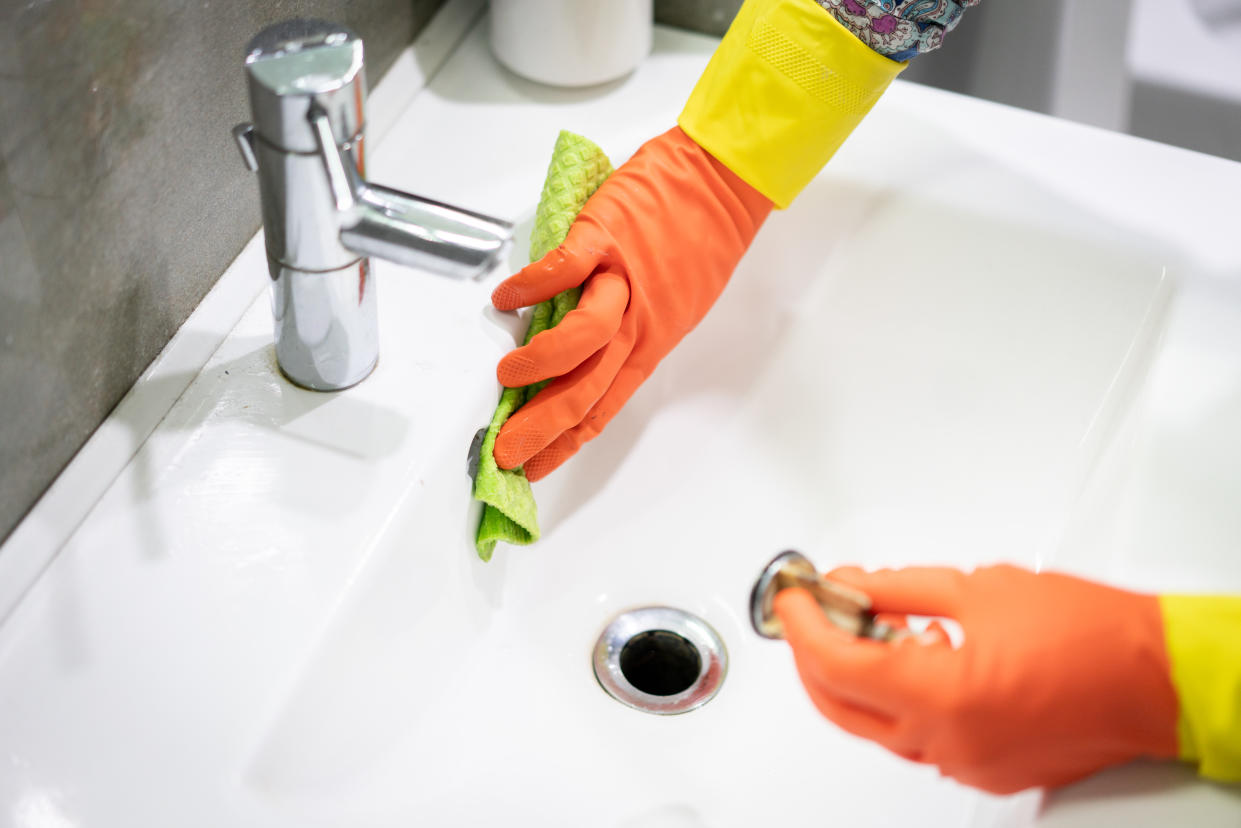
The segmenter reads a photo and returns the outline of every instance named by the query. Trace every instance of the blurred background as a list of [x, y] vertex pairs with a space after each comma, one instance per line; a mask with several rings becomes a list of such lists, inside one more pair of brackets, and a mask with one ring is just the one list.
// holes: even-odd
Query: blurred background
[[[985, 0], [967, 12], [939, 50], [914, 60], [901, 78], [1236, 160], [1241, 160], [1241, 0]], [[655, 0], [656, 18], [661, 22], [721, 35], [741, 4], [740, 0]]]
[[[445, 0], [278, 0], [237, 4], [195, 0], [0, 0], [0, 540], [4, 539], [157, 354], [260, 225], [255, 184], [240, 162], [228, 130], [248, 116], [241, 64], [243, 46], [264, 24], [294, 16], [318, 16], [351, 25], [365, 38], [372, 85]], [[1241, 161], [1241, 0], [986, 0], [968, 12], [940, 51], [920, 58], [903, 74], [906, 79]], [[657, 21], [720, 36], [742, 0], [655, 0]]]

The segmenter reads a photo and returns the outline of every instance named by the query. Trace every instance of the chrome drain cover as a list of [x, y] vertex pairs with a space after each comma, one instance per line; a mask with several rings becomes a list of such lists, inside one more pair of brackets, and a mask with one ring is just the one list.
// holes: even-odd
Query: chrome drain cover
[[673, 607], [651, 606], [625, 612], [613, 619], [602, 633], [594, 649], [593, 661], [595, 674], [602, 687], [615, 699], [638, 710], [661, 715], [678, 714], [696, 709], [714, 697], [721, 685], [727, 670], [727, 652], [718, 634], [701, 618]]

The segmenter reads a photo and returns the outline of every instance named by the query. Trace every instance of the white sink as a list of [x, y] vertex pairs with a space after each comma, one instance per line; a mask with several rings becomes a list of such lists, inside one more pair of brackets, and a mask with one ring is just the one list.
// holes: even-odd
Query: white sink
[[[1238, 792], [1194, 781], [1185, 768], [1142, 764], [1109, 772], [1051, 796], [986, 797], [836, 730], [806, 701], [785, 645], [760, 639], [748, 628], [748, 588], [775, 552], [797, 547], [819, 565], [1010, 562], [1061, 568], [1139, 588], [1241, 589], [1236, 498], [1241, 492], [1241, 253], [1200, 245], [1228, 225], [1218, 208], [1241, 186], [1240, 166], [909, 85], [898, 84], [794, 207], [771, 218], [719, 303], [598, 439], [536, 489], [545, 538], [532, 548], [499, 547], [490, 565], [475, 559], [465, 449], [495, 402], [494, 362], [512, 345], [517, 321], [486, 310], [498, 272], [482, 284], [453, 284], [379, 262], [382, 356], [376, 374], [353, 390], [329, 395], [296, 390], [274, 372], [266, 296], [259, 297], [96, 504], [63, 519], [82, 523], [0, 629], [0, 824], [677, 826], [822, 825], [1236, 824]], [[653, 57], [629, 79], [592, 90], [560, 92], [519, 81], [493, 63], [469, 1], [442, 12], [472, 29], [379, 145], [370, 162], [377, 181], [518, 220], [526, 233], [556, 131], [566, 127], [597, 140], [617, 162], [671, 122], [714, 46], [709, 38], [660, 29]], [[642, 714], [607, 697], [589, 661], [597, 635], [617, 612], [649, 603], [678, 606], [702, 617], [722, 635], [731, 664], [719, 695], [697, 711], [673, 717]], [[261, 246], [252, 245], [234, 267], [262, 287]], [[1180, 184], [1156, 196], [1139, 180], [1162, 174]]]

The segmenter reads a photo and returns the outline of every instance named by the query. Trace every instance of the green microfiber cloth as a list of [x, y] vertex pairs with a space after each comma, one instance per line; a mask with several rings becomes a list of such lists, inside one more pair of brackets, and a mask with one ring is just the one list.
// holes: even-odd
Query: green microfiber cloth
[[[506, 388], [482, 440], [473, 490], [474, 498], [485, 503], [476, 538], [476, 550], [481, 560], [490, 561], [497, 541], [521, 545], [532, 544], [540, 537], [536, 506], [529, 482], [521, 469], [507, 470], [498, 468], [493, 455], [496, 436], [506, 420], [545, 385], [545, 381], [520, 388]], [[535, 262], [564, 241], [570, 226], [588, 199], [613, 171], [610, 161], [600, 148], [584, 137], [562, 130], [558, 135], [538, 206], [531, 238], [530, 261]], [[577, 305], [581, 289], [573, 288], [535, 306], [524, 342], [528, 343], [537, 334], [557, 324]]]

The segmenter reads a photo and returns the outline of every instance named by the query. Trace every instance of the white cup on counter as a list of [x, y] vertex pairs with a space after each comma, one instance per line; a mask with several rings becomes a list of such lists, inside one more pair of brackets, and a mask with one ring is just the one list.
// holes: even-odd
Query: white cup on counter
[[652, 36], [653, 0], [491, 0], [490, 35], [492, 49], [499, 62], [513, 72], [528, 79], [551, 85], [573, 87], [593, 85], [620, 78], [632, 71], [650, 53]]

